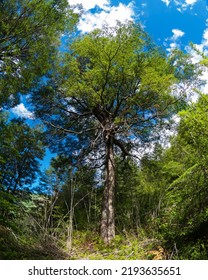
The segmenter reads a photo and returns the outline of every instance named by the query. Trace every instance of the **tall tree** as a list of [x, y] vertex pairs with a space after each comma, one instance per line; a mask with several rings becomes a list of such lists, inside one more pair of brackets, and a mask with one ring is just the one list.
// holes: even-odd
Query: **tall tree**
[[0, 106], [14, 106], [18, 101], [18, 94], [19, 92], [23, 93], [29, 89], [38, 78], [46, 74], [50, 69], [54, 59], [54, 55], [57, 49], [60, 39], [61, 34], [67, 31], [73, 24], [75, 18], [69, 8], [67, 0], [56, 1], [56, 0], [47, 1], [41, 0], [9, 0], [11, 1], [2, 0], [0, 3], [0, 86]]
[[177, 110], [178, 100], [182, 98], [182, 93], [177, 99], [171, 91], [171, 86], [178, 81], [176, 75], [180, 74], [180, 81], [184, 77], [189, 79], [195, 70], [191, 67], [182, 68], [179, 61], [176, 70], [173, 65], [174, 61], [173, 56], [169, 61], [164, 52], [154, 45], [139, 25], [129, 24], [123, 25], [118, 24], [116, 28], [106, 27], [76, 39], [72, 44], [69, 51], [64, 58], [60, 72], [55, 74], [50, 84], [35, 91], [33, 100], [36, 105], [36, 114], [44, 120], [48, 127], [47, 133], [52, 149], [60, 152], [73, 158], [74, 162], [80, 164], [90, 160], [93, 165], [97, 167], [104, 166], [105, 174], [101, 220], [101, 235], [105, 243], [109, 243], [115, 235], [115, 209], [114, 205], [115, 195], [115, 155], [121, 153], [123, 157], [136, 155], [138, 148], [145, 142], [153, 141], [157, 139], [156, 131], [162, 124], [167, 123], [168, 118]]

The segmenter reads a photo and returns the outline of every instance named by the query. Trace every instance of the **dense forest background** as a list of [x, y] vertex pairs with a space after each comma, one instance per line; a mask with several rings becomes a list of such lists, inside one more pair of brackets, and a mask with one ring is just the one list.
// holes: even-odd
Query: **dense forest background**
[[[78, 14], [74, 14], [66, 1], [14, 0], [4, 1], [0, 1], [0, 206], [0, 259], [208, 259], [208, 157], [207, 153], [208, 141], [208, 96], [200, 91], [203, 83], [200, 79], [200, 75], [208, 63], [207, 57], [201, 52], [201, 62], [193, 64], [190, 55], [179, 50], [174, 50], [168, 55], [154, 43], [138, 24], [130, 22], [124, 25], [119, 23], [114, 29], [104, 25], [102, 30], [97, 30], [85, 35], [80, 35], [76, 29]], [[26, 96], [35, 116], [33, 121], [17, 118], [11, 118], [9, 110], [18, 104], [22, 96]], [[47, 170], [41, 170], [41, 163], [48, 149], [56, 155], [52, 160]], [[193, 94], [198, 96], [197, 102], [192, 102], [191, 98]]]

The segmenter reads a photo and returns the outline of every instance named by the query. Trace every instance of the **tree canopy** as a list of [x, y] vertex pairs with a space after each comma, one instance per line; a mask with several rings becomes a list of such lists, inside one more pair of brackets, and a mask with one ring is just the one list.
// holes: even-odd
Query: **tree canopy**
[[[175, 109], [176, 98], [170, 92], [170, 87], [176, 80], [174, 73], [174, 68], [168, 61], [164, 53], [153, 44], [139, 26], [128, 25], [130, 26], [120, 26], [115, 29], [109, 29], [99, 30], [77, 39], [70, 47], [64, 58], [61, 73], [54, 75], [49, 85], [40, 87], [35, 91], [33, 99], [36, 106], [36, 115], [42, 118], [53, 132], [54, 140], [59, 134], [68, 136], [69, 141], [73, 141], [73, 146], [69, 146], [64, 141], [63, 150], [70, 148], [69, 155], [73, 153], [74, 157], [83, 145], [86, 155], [99, 152], [101, 156], [103, 152], [103, 134], [114, 134], [114, 143], [124, 155], [129, 155], [135, 141], [140, 143], [153, 137], [153, 128], [163, 120], [168, 119]], [[54, 135], [55, 129], [58, 134]]]
[[37, 79], [43, 76], [51, 69], [57, 48], [60, 42], [60, 36], [72, 28], [74, 22], [74, 18], [66, 0], [57, 1], [55, 0], [49, 1], [31, 0], [14, 0], [8, 1], [2, 0], [0, 3], [0, 64], [0, 106], [14, 106], [18, 101], [18, 94], [27, 92], [33, 86]]

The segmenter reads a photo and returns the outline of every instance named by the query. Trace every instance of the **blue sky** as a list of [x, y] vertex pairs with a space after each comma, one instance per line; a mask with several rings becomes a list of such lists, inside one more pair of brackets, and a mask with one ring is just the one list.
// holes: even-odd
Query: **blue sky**
[[115, 25], [116, 20], [124, 21], [127, 20], [133, 20], [141, 23], [144, 27], [144, 28], [157, 43], [165, 46], [172, 43], [171, 39], [174, 34], [173, 34], [172, 30], [181, 30], [185, 34], [182, 36], [174, 37], [174, 40], [184, 48], [191, 41], [197, 44], [201, 44], [203, 40], [204, 32], [208, 32], [208, 27], [207, 0], [139, 0], [131, 1], [125, 0], [121, 1], [115, 0], [93, 0], [89, 1], [83, 0], [69, 0], [69, 3], [74, 4], [83, 4], [84, 12], [78, 26], [81, 32], [88, 32], [97, 27], [101, 27], [105, 20], [108, 24]]
[[[95, 28], [101, 28], [103, 23], [105, 22], [112, 26], [116, 25], [117, 20], [124, 22], [128, 20], [132, 20], [136, 22], [140, 22], [144, 29], [153, 39], [156, 43], [160, 45], [168, 52], [177, 47], [192, 53], [193, 61], [198, 62], [200, 59], [199, 55], [190, 50], [189, 43], [193, 42], [199, 50], [204, 51], [208, 56], [208, 0], [136, 0], [132, 1], [124, 0], [120, 1], [116, 0], [68, 0], [76, 11], [76, 4], [81, 4], [83, 7], [83, 13], [78, 25], [80, 32], [85, 33], [92, 31]], [[35, 117], [28, 107], [24, 97], [19, 105], [12, 109], [13, 115], [25, 118], [32, 121]], [[52, 154], [48, 153], [42, 167], [47, 167]], [[204, 72], [203, 77], [206, 81], [208, 78], [208, 73]], [[203, 89], [204, 93], [208, 93], [208, 84]]]

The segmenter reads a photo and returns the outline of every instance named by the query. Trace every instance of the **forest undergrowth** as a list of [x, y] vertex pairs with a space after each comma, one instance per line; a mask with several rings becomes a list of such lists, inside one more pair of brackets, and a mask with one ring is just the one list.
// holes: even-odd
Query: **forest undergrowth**
[[127, 232], [125, 231], [116, 235], [115, 239], [107, 246], [100, 237], [98, 232], [88, 231], [81, 231], [75, 230], [73, 234], [73, 239], [70, 251], [67, 247], [67, 237], [63, 238], [56, 238], [53, 236], [36, 236], [33, 234], [23, 236], [10, 228], [5, 226], [0, 226], [0, 259], [4, 260], [160, 260], [207, 259], [207, 255], [208, 243], [205, 237], [198, 237], [198, 238], [191, 236], [187, 239], [178, 240], [178, 243], [166, 240], [161, 236], [152, 235], [143, 229], [139, 229], [137, 234], [132, 232]]
[[75, 231], [73, 239], [73, 246], [69, 252], [66, 248], [66, 240], [57, 240], [51, 237], [41, 240], [34, 237], [21, 237], [15, 234], [11, 229], [1, 226], [0, 229], [0, 239], [1, 243], [0, 248], [0, 259], [19, 259], [54, 260], [60, 259], [61, 260], [136, 260], [161, 260], [168, 259], [168, 253], [162, 245], [162, 241], [155, 239], [151, 239], [144, 236], [144, 232], [140, 237], [134, 234], [130, 234], [117, 235], [110, 245], [104, 244], [98, 233]]

